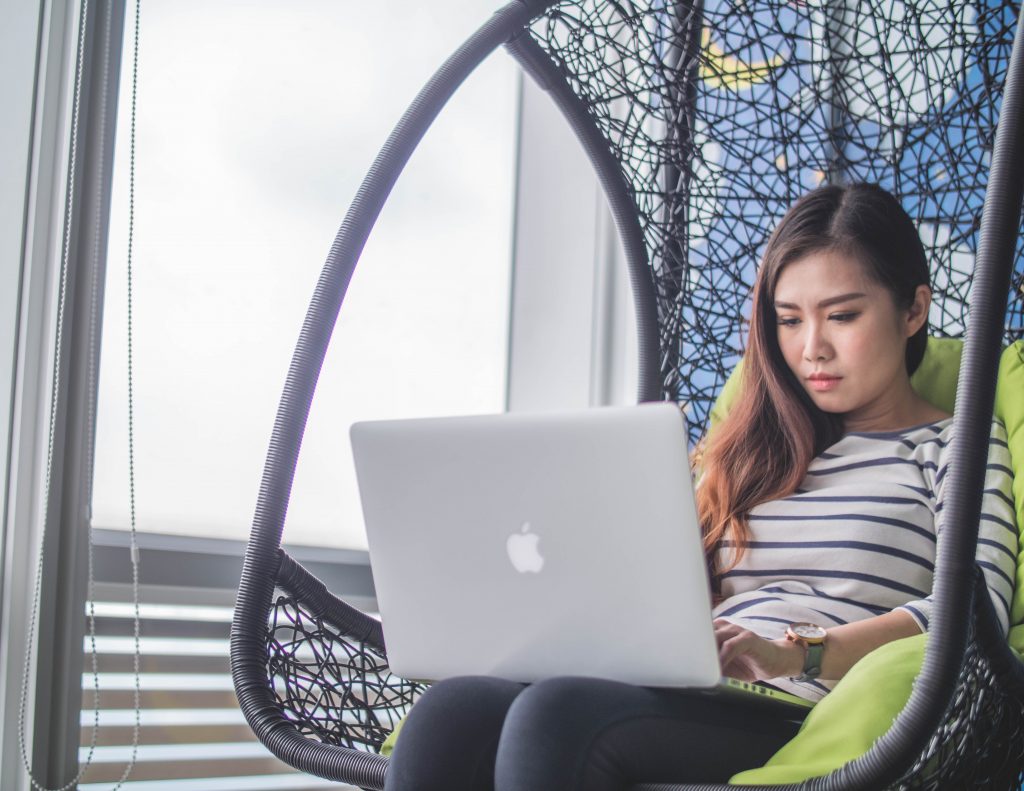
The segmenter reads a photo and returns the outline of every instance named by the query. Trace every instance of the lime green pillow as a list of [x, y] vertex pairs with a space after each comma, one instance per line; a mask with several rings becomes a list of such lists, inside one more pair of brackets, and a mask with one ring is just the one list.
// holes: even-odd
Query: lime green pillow
[[[1010, 623], [1016, 626], [1024, 623], [1024, 555], [1024, 341], [1017, 341], [1003, 352], [1000, 362], [995, 404], [995, 413], [1006, 425], [1011, 466], [1014, 472], [1013, 490], [1020, 545], [1014, 597], [1011, 604]], [[1019, 651], [1024, 650], [1024, 635], [1020, 643], [1015, 641], [1011, 631], [1011, 644]]]
[[405, 717], [403, 717], [396, 725], [393, 731], [388, 736], [382, 744], [379, 751], [381, 755], [391, 758], [390, 757], [402, 727], [405, 721]]
[[772, 756], [765, 766], [745, 771], [733, 776], [729, 782], [736, 785], [778, 784], [796, 782], [826, 774], [865, 753], [875, 741], [887, 731], [908, 697], [922, 662], [926, 633], [884, 644], [855, 664], [837, 686], [811, 710], [797, 735]]
[[[816, 705], [795, 737], [782, 748], [762, 767], [745, 771], [731, 778], [730, 783], [738, 785], [790, 783], [824, 775], [866, 752], [875, 741], [886, 732], [905, 704], [922, 663], [927, 635], [923, 634], [889, 643], [869, 654], [853, 667], [831, 693]], [[1001, 356], [994, 413], [1006, 424], [1012, 466], [1015, 476], [1013, 487], [1018, 525], [1024, 525], [1024, 342], [1019, 341], [1006, 349]], [[940, 408], [951, 411], [960, 361], [961, 342], [948, 339], [930, 339], [925, 359], [911, 380], [918, 392]], [[1019, 653], [1024, 653], [1024, 570], [1020, 562], [1024, 552], [1023, 544], [1018, 559], [1017, 581], [1011, 612], [1010, 645]]]

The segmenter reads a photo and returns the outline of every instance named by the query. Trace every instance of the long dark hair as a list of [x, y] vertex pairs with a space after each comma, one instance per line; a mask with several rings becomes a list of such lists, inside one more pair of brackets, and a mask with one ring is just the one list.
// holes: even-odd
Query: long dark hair
[[[756, 505], [791, 495], [802, 482], [811, 460], [843, 435], [842, 417], [817, 408], [788, 366], [779, 347], [774, 295], [781, 271], [787, 265], [810, 254], [834, 251], [863, 262], [869, 275], [891, 292], [898, 307], [905, 309], [912, 305], [917, 287], [930, 281], [926, 255], [915, 225], [894, 196], [874, 183], [820, 186], [796, 200], [769, 237], [754, 286], [751, 328], [742, 366], [740, 390], [726, 418], [699, 447], [695, 459], [702, 471], [697, 500], [706, 556], [717, 591], [720, 574], [737, 565], [749, 542], [747, 515]], [[927, 322], [906, 343], [906, 367], [909, 375], [919, 366], [927, 341]], [[734, 549], [729, 566], [717, 567], [716, 553], [725, 540]]]

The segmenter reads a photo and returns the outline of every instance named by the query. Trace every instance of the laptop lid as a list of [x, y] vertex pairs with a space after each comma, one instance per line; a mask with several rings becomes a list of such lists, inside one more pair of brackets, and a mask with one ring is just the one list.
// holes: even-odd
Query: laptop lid
[[392, 670], [407, 678], [435, 680], [455, 675], [486, 674], [527, 682], [562, 674], [597, 676], [650, 686], [711, 687], [721, 679], [710, 614], [711, 605], [689, 470], [685, 421], [678, 407], [666, 402], [635, 406], [594, 408], [580, 411], [361, 422], [352, 426], [351, 438], [379, 607]]

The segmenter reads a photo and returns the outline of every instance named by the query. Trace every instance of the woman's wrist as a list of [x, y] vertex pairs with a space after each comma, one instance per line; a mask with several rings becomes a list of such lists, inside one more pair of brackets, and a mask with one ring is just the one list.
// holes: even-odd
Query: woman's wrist
[[783, 658], [782, 665], [782, 670], [777, 677], [795, 677], [799, 676], [803, 673], [804, 665], [806, 658], [806, 650], [799, 644], [785, 638], [771, 641], [778, 647]]

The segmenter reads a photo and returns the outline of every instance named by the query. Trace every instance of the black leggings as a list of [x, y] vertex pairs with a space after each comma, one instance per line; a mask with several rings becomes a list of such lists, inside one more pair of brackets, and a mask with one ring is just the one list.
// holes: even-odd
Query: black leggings
[[405, 722], [390, 763], [386, 791], [462, 791], [492, 789], [499, 791], [621, 791], [642, 782], [724, 782], [735, 772], [761, 765], [799, 730], [799, 721], [750, 703], [681, 690], [652, 689], [597, 679], [570, 677], [550, 679], [528, 686], [496, 678], [463, 676], [434, 684], [414, 706]]

